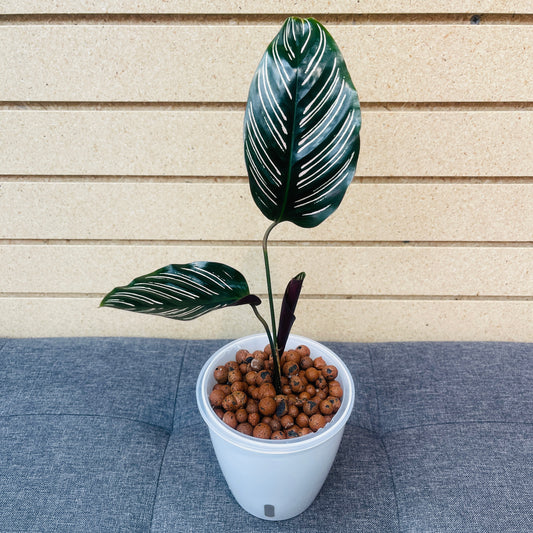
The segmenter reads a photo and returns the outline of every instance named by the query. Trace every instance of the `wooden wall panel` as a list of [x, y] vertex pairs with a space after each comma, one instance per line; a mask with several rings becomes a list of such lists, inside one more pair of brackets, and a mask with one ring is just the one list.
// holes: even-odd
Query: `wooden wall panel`
[[[0, 111], [0, 175], [72, 175], [217, 176], [245, 176], [242, 140], [243, 111], [195, 110], [105, 110], [78, 110], [10, 110]], [[523, 177], [531, 174], [533, 155], [533, 112], [529, 110], [505, 111], [372, 111], [362, 112], [361, 152], [356, 175], [364, 177]]]
[[410, 13], [533, 13], [533, 8], [529, 0], [431, 0], [369, 0], [337, 0], [333, 2], [326, 0], [299, 0], [288, 3], [284, 0], [264, 0], [260, 2], [253, 0], [218, 0], [206, 2], [205, 0], [190, 0], [186, 3], [181, 0], [144, 0], [132, 2], [127, 0], [114, 0], [103, 2], [95, 0], [85, 0], [74, 2], [66, 0], [4, 0], [0, 7], [0, 13], [10, 14], [25, 13], [65, 14], [88, 13], [138, 13], [221, 14], [276, 13], [294, 14], [299, 12], [327, 14], [332, 13], [372, 13], [385, 14]]
[[224, 261], [245, 273], [254, 292], [265, 293], [259, 243], [267, 223], [250, 199], [242, 153], [242, 120], [248, 85], [259, 58], [287, 14], [311, 13], [322, 19], [343, 50], [361, 98], [363, 112], [362, 149], [357, 174], [339, 210], [323, 225], [308, 231], [286, 223], [273, 232], [270, 250], [276, 294], [280, 296], [289, 277], [304, 269], [308, 273], [294, 331], [323, 340], [377, 341], [426, 340], [533, 340], [533, 5], [530, 0], [386, 0], [284, 2], [280, 1], [120, 1], [6, 0], [0, 4], [0, 311], [0, 336], [132, 335], [192, 338], [231, 338], [261, 329], [249, 309], [238, 308], [216, 312], [188, 324], [97, 307], [102, 295], [110, 289], [167, 263], [204, 259]]
[[[278, 29], [275, 25], [254, 25], [242, 26], [190, 25], [62, 25], [0, 26], [0, 59], [5, 77], [0, 89], [0, 101], [121, 102], [245, 102], [251, 78], [267, 43], [271, 41]], [[443, 25], [332, 25], [330, 29], [344, 54], [362, 102], [483, 102], [528, 101], [531, 96], [530, 81], [533, 77], [533, 32], [530, 26]], [[246, 55], [239, 44], [246, 41]]]
[[[275, 293], [281, 295], [284, 291], [290, 264], [293, 274], [304, 270], [307, 275], [303, 288], [303, 295], [372, 296], [432, 296], [452, 298], [457, 297], [528, 297], [533, 291], [533, 278], [530, 274], [530, 268], [533, 263], [533, 248], [523, 250], [519, 247], [388, 246], [294, 245], [281, 246], [273, 244], [270, 249], [270, 259]], [[134, 275], [151, 272], [169, 263], [184, 263], [196, 260], [206, 260], [222, 262], [235, 267], [247, 277], [252, 293], [266, 294], [261, 247], [257, 245], [228, 246], [190, 245], [101, 245], [89, 244], [67, 245], [0, 245], [0, 275], [5, 293], [102, 294], [114, 286], [128, 284]]]
[[[227, 241], [260, 240], [269, 223], [256, 208], [246, 183], [130, 183], [26, 182], [8, 181], [0, 184], [0, 239], [112, 239]], [[314, 229], [302, 229], [290, 223], [281, 224], [271, 235], [272, 240], [328, 241], [332, 242], [391, 241], [530, 242], [533, 232], [533, 188], [527, 184], [373, 183], [351, 184], [340, 208], [326, 221]]]
[[[322, 299], [303, 299], [299, 304], [298, 318], [294, 328], [295, 333], [323, 340], [353, 340], [361, 342], [400, 341], [458, 341], [493, 340], [529, 342], [533, 336], [533, 323], [531, 319], [531, 303], [526, 301], [482, 301], [409, 299], [397, 300], [343, 300]], [[216, 311], [195, 321], [181, 322], [154, 316], [143, 315], [98, 307], [99, 298], [72, 297], [41, 297], [0, 298], [0, 312], [5, 319], [2, 325], [3, 334], [15, 337], [26, 336], [124, 336], [229, 339], [261, 331], [261, 327], [249, 308], [235, 308]]]

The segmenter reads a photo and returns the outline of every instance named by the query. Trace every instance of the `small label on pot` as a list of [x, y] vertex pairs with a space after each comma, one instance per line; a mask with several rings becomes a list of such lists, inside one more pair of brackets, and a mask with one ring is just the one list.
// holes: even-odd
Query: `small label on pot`
[[264, 512], [265, 516], [270, 518], [275, 517], [275, 509], [273, 505], [265, 504], [264, 507]]

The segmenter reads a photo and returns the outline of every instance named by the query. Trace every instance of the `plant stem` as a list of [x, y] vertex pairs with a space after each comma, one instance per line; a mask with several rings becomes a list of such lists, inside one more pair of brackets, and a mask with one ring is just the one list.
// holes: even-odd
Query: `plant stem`
[[281, 392], [281, 379], [280, 356], [277, 347], [277, 332], [275, 314], [273, 296], [270, 270], [267, 243], [270, 233], [279, 222], [274, 221], [267, 229], [264, 236], [262, 244], [265, 267], [266, 279], [270, 312], [271, 319], [272, 335], [270, 340], [273, 362], [273, 377], [274, 385], [279, 395]]
[[277, 222], [275, 222], [269, 226], [265, 233], [262, 243], [265, 267], [266, 279], [271, 320], [271, 323], [274, 341], [276, 343], [277, 332], [276, 331], [276, 324], [274, 307], [272, 287], [270, 270], [267, 244], [268, 238], [270, 233], [277, 224]]
[[269, 343], [271, 345], [273, 344], [273, 340], [271, 332], [267, 322], [266, 321], [261, 315], [255, 305], [251, 306], [255, 314], [258, 319], [262, 324], [268, 337]]
[[[255, 305], [252, 305], [252, 308], [255, 314], [258, 319], [263, 325], [267, 335], [271, 349], [275, 344], [269, 327], [267, 322], [261, 315]], [[278, 373], [274, 372], [273, 375], [273, 384], [276, 390], [279, 395], [281, 392], [281, 374], [279, 371]], [[275, 358], [272, 359], [275, 361]], [[279, 363], [278, 366], [279, 369]]]

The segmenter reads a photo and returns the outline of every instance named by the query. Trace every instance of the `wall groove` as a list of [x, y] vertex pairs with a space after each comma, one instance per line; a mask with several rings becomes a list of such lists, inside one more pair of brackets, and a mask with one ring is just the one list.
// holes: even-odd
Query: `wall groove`
[[[0, 102], [0, 111], [77, 111], [84, 110], [96, 112], [117, 111], [188, 111], [230, 111], [245, 113], [245, 102], [140, 102], [120, 102], [90, 101], [78, 102], [38, 101], [12, 102]], [[464, 102], [377, 102], [361, 101], [361, 109], [365, 112], [380, 112], [387, 111], [392, 112], [463, 111], [471, 112], [484, 111], [533, 111], [533, 101], [498, 102], [490, 101]]]
[[[166, 183], [170, 184], [199, 183], [228, 184], [248, 184], [248, 176], [186, 176], [174, 175], [162, 176], [140, 175], [115, 175], [111, 176], [99, 175], [44, 175], [22, 174], [18, 175], [12, 174], [0, 174], [0, 188], [1, 182], [10, 183], [129, 183]], [[377, 184], [391, 185], [396, 184], [430, 184], [434, 183], [455, 185], [460, 184], [491, 184], [495, 185], [506, 184], [533, 184], [533, 176], [488, 176], [484, 177], [470, 176], [449, 176], [389, 177], [372, 177], [355, 175], [352, 185]]]
[[299, 307], [295, 332], [325, 340], [377, 341], [398, 340], [533, 340], [533, 214], [532, 93], [533, 7], [530, 0], [357, 0], [313, 0], [285, 4], [280, 0], [217, 0], [210, 2], [170, 0], [109, 1], [7, 0], [0, 3], [0, 60], [5, 78], [0, 90], [0, 315], [0, 336], [130, 335], [193, 338], [224, 338], [240, 336], [260, 329], [249, 309], [237, 308], [185, 323], [97, 308], [104, 292], [165, 264], [207, 258], [233, 265], [246, 275], [252, 291], [266, 298], [259, 240], [268, 224], [251, 200], [242, 153], [242, 123], [249, 81], [265, 47], [291, 10], [315, 17], [327, 26], [342, 50], [360, 96], [363, 122], [359, 169], [338, 212], [312, 232], [285, 223], [272, 235], [270, 251], [277, 307], [289, 276], [302, 269], [308, 273]]
[[[444, 295], [385, 295], [367, 294], [347, 295], [337, 294], [333, 295], [313, 294], [306, 294], [302, 292], [300, 296], [300, 300], [349, 300], [372, 301], [424, 301], [428, 302], [449, 301], [514, 302], [533, 302], [533, 296], [502, 296]], [[56, 299], [62, 299], [66, 298], [75, 299], [87, 298], [102, 299], [106, 293], [73, 293], [65, 292], [53, 293], [49, 292], [45, 293], [35, 292], [0, 292], [0, 298], [5, 299], [45, 298]], [[266, 301], [267, 294], [257, 294], [262, 300]], [[274, 294], [275, 300], [281, 300], [282, 294]]]
[[[239, 25], [243, 26], [261, 24], [266, 25], [279, 26], [291, 12], [279, 14], [152, 14], [35, 14], [14, 15], [0, 14], [0, 25], [136, 25]], [[506, 24], [521, 25], [528, 25], [533, 23], [533, 14], [504, 14], [452, 13], [430, 14], [419, 13], [373, 14], [340, 14], [299, 12], [293, 14], [304, 17], [315, 17], [328, 27], [342, 24], [365, 25], [498, 25]]]
[[[71, 246], [90, 245], [113, 246], [196, 246], [209, 248], [230, 246], [251, 247], [257, 247], [261, 245], [261, 240], [208, 240], [136, 239], [10, 239], [0, 238], [0, 245], [27, 246], [41, 245], [52, 246]], [[460, 248], [515, 248], [520, 249], [533, 247], [533, 241], [351, 241], [347, 240], [341, 241], [322, 241], [282, 240], [270, 239], [268, 244], [273, 247], [328, 247], [334, 248], [353, 247], [408, 247], [447, 248], [451, 247]]]

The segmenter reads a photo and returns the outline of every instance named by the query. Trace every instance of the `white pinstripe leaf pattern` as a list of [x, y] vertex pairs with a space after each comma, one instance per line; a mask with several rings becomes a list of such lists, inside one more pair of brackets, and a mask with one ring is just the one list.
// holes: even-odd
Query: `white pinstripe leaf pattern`
[[255, 202], [266, 217], [277, 222], [287, 220], [303, 227], [314, 227], [330, 215], [339, 205], [354, 175], [359, 151], [359, 133], [361, 122], [359, 100], [341, 53], [333, 39], [317, 20], [291, 17], [285, 23], [266, 51], [255, 73], [249, 92], [244, 125], [244, 150], [251, 191]]
[[261, 301], [258, 297], [250, 294], [247, 282], [240, 272], [224, 264], [212, 262], [195, 262], [181, 265], [169, 265], [154, 272], [135, 279], [129, 285], [115, 288], [103, 298], [101, 306], [157, 315], [179, 320], [191, 320], [214, 310], [229, 306], [245, 304], [259, 305]]

